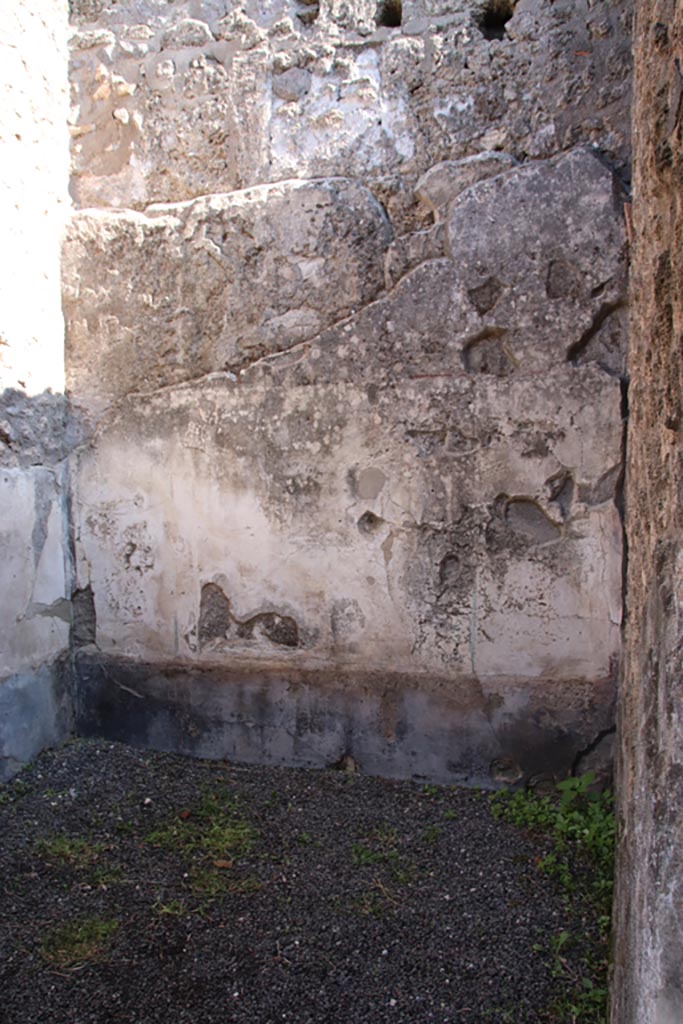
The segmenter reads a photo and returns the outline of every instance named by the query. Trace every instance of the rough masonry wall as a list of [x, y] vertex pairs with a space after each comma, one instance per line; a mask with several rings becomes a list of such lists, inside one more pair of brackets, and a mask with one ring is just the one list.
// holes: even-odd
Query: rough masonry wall
[[636, 42], [634, 215], [636, 242], [634, 253], [630, 409], [627, 494], [629, 555], [626, 663], [621, 697], [619, 785], [621, 808], [621, 834], [616, 907], [616, 947], [613, 1024], [675, 1024], [683, 1019], [683, 780], [683, 725], [681, 717], [683, 690], [683, 9], [673, 0], [647, 0], [638, 6]]
[[351, 755], [368, 771], [495, 782], [570, 770], [610, 726], [621, 619], [621, 526], [616, 502], [620, 482], [626, 334], [626, 237], [620, 180], [628, 152], [629, 4], [520, 3], [504, 25], [480, 2], [299, 4], [155, 3], [125, 0], [113, 5], [73, 3], [72, 73], [73, 194], [78, 204], [64, 252], [68, 387], [88, 440], [73, 456], [76, 569], [83, 619], [80, 641], [81, 728], [208, 755], [322, 764]]
[[0, 11], [0, 211], [0, 506], [2, 513], [0, 533], [0, 781], [68, 728], [68, 711], [55, 658], [67, 647], [69, 632], [67, 557], [64, 368], [64, 322], [61, 308], [60, 247], [69, 200], [67, 50], [68, 28], [66, 1], [46, 0], [39, 5], [6, 3]]
[[[416, 207], [413, 187], [420, 174], [440, 161], [495, 150], [530, 159], [542, 159], [581, 143], [594, 144], [622, 168], [628, 160], [629, 119], [626, 115], [631, 60], [629, 40], [630, 4], [537, 0], [417, 0], [281, 0], [228, 3], [223, 0], [127, 0], [113, 4], [92, 0], [72, 0], [73, 20], [79, 27], [72, 40], [73, 193], [78, 205], [144, 208], [148, 203], [175, 201], [284, 179], [341, 175], [365, 180], [382, 199], [400, 233], [425, 221], [424, 210]], [[516, 15], [503, 27], [487, 27], [488, 8]], [[100, 10], [95, 26], [88, 20]]]

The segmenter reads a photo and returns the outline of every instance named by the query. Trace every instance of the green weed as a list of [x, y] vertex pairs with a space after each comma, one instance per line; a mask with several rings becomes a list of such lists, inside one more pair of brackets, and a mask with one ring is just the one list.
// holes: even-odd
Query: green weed
[[432, 824], [423, 830], [421, 837], [423, 842], [429, 845], [434, 845], [437, 843], [443, 832], [442, 827], [435, 824]]
[[567, 779], [557, 785], [558, 797], [537, 797], [527, 791], [520, 790], [512, 795], [503, 790], [491, 796], [492, 813], [521, 827], [546, 834], [553, 840], [553, 849], [539, 864], [540, 869], [558, 878], [568, 892], [579, 892], [590, 899], [602, 917], [610, 917], [613, 886], [615, 835], [616, 827], [612, 795], [609, 791], [601, 792], [592, 789], [595, 779], [594, 773], [588, 772], [581, 776]]
[[31, 792], [32, 786], [30, 782], [24, 777], [27, 773], [30, 766], [26, 766], [22, 771], [22, 777], [17, 777], [10, 781], [12, 795], [15, 799], [19, 798], [20, 799]]
[[118, 884], [124, 881], [124, 872], [122, 867], [118, 865], [102, 865], [94, 868], [92, 874], [92, 880], [95, 885], [105, 887]]
[[161, 916], [170, 916], [181, 917], [187, 915], [187, 908], [181, 899], [174, 899], [165, 904], [158, 900], [154, 904], [153, 908], [156, 913]]
[[[553, 976], [562, 980], [563, 993], [553, 1005], [554, 1018], [574, 1024], [606, 1024], [608, 991], [607, 982], [608, 958], [597, 959], [593, 950], [581, 949], [581, 940], [566, 929], [551, 938], [550, 949]], [[543, 950], [542, 946], [536, 945], [534, 949]]]
[[224, 871], [213, 870], [209, 868], [200, 868], [192, 875], [192, 891], [196, 896], [214, 899], [228, 895], [244, 895], [256, 892], [262, 888], [262, 882], [254, 876], [248, 876], [237, 879]]
[[362, 894], [353, 901], [351, 905], [352, 912], [364, 917], [380, 917], [384, 915], [389, 908], [386, 900], [380, 893], [374, 892], [370, 892]]
[[81, 837], [67, 836], [58, 836], [47, 839], [40, 839], [37, 843], [37, 850], [41, 856], [68, 864], [73, 867], [82, 870], [86, 869], [92, 866], [107, 848], [103, 843], [93, 843], [89, 840]]
[[390, 847], [389, 848], [380, 846], [379, 848], [363, 843], [357, 843], [352, 846], [352, 854], [353, 862], [356, 867], [361, 867], [380, 864], [390, 864], [397, 861], [399, 856], [398, 851]]
[[370, 838], [374, 842], [379, 845], [386, 848], [392, 848], [396, 846], [399, 839], [397, 829], [388, 825], [382, 825], [375, 829]]
[[119, 927], [119, 921], [99, 918], [89, 918], [75, 921], [54, 929], [47, 935], [41, 946], [41, 954], [48, 963], [64, 968], [104, 959], [112, 940]]
[[589, 771], [582, 776], [569, 778], [558, 784], [554, 796], [537, 796], [522, 789], [513, 794], [503, 791], [490, 797], [493, 814], [521, 827], [547, 836], [552, 844], [550, 852], [537, 863], [540, 870], [558, 879], [571, 903], [587, 906], [595, 916], [596, 936], [576, 935], [566, 930], [551, 938], [549, 953], [553, 974], [563, 980], [565, 993], [554, 1009], [558, 1019], [578, 1024], [605, 1024], [607, 1017], [607, 981], [609, 933], [613, 887], [616, 824], [611, 793], [594, 790], [595, 774]]
[[365, 844], [359, 843], [355, 843], [352, 847], [352, 856], [353, 862], [356, 867], [362, 867], [382, 863], [386, 860], [386, 852], [379, 850], [375, 850]]
[[252, 849], [258, 835], [252, 825], [241, 816], [237, 801], [225, 792], [207, 792], [197, 805], [182, 811], [168, 822], [147, 835], [146, 841], [154, 846], [178, 853], [191, 863], [191, 889], [196, 896], [211, 900], [233, 893], [253, 891], [261, 885], [254, 879], [236, 879], [226, 872], [232, 867], [235, 858], [246, 856]]
[[[377, 829], [363, 841], [354, 844], [351, 851], [354, 865], [359, 868], [374, 867], [382, 869], [380, 873], [391, 885], [402, 886], [408, 885], [415, 876], [415, 867], [399, 849], [399, 837], [396, 829], [386, 826]], [[384, 893], [383, 883], [377, 877], [374, 884]]]
[[182, 812], [166, 824], [148, 834], [145, 840], [152, 845], [192, 856], [197, 855], [209, 859], [224, 859], [248, 853], [254, 845], [256, 834], [250, 823], [239, 816], [237, 802], [216, 793], [207, 793], [197, 807]]

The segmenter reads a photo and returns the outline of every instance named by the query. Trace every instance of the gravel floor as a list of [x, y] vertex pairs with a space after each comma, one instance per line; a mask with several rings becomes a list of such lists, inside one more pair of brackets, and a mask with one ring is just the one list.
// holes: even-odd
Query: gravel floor
[[400, 1024], [556, 1021], [549, 1008], [559, 992], [546, 954], [552, 937], [573, 924], [554, 883], [537, 871], [540, 844], [491, 815], [486, 794], [471, 790], [391, 782], [335, 771], [316, 772], [199, 762], [103, 743], [78, 742], [46, 755], [0, 791], [0, 1021], [4, 1024], [57, 1024], [185, 1022], [193, 1024], [376, 1024]]

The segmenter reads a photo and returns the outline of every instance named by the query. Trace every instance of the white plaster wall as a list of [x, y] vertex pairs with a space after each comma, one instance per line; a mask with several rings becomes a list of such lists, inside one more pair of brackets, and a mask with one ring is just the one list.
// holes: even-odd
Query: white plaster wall
[[[612, 500], [593, 507], [576, 502], [573, 521], [555, 539], [515, 553], [487, 538], [485, 517], [460, 555], [476, 561], [475, 579], [446, 605], [438, 592], [439, 560], [426, 550], [426, 538], [447, 528], [432, 519], [435, 472], [406, 441], [400, 420], [408, 389], [415, 419], [425, 418], [430, 384], [398, 390], [386, 405], [370, 406], [364, 391], [350, 384], [287, 390], [280, 413], [266, 412], [269, 388], [253, 388], [247, 412], [240, 387], [217, 382], [197, 392], [190, 385], [128, 402], [104, 424], [96, 446], [84, 448], [73, 467], [79, 483], [75, 506], [78, 585], [93, 587], [97, 619], [97, 644], [104, 653], [152, 661], [213, 662], [276, 660], [305, 668], [334, 665], [399, 671], [442, 672], [485, 679], [567, 680], [608, 678], [620, 645], [621, 525]], [[513, 429], [523, 416], [543, 425], [554, 394], [568, 384], [565, 370], [548, 377], [549, 399], [529, 382], [490, 389], [487, 411], [508, 408], [508, 429], [497, 441], [446, 471], [454, 510], [465, 498], [471, 508], [483, 508], [496, 492], [541, 494], [544, 480], [566, 459], [580, 481], [596, 480], [609, 468], [618, 439], [619, 388], [612, 381], [602, 387], [599, 410], [585, 406], [585, 392], [568, 397], [558, 423], [572, 423], [574, 432], [540, 460], [521, 460]], [[202, 646], [197, 636], [201, 587], [210, 583], [221, 587], [240, 623], [267, 612], [290, 617], [298, 624], [300, 644], [292, 648], [276, 646], [261, 637], [217, 639]], [[316, 481], [315, 494], [303, 501], [295, 486], [307, 477]], [[317, 408], [323, 421], [307, 434], [300, 429]], [[244, 448], [239, 423], [246, 415], [252, 442]], [[377, 526], [366, 534], [357, 524], [370, 512]], [[318, 455], [323, 437], [334, 437], [326, 456]], [[580, 442], [597, 419], [592, 445]], [[458, 528], [452, 530], [451, 550], [457, 550]]]
[[69, 156], [67, 70], [68, 13], [66, 0], [5, 0], [0, 9], [0, 331], [0, 679], [32, 670], [52, 660], [68, 644], [67, 565], [65, 475], [60, 449], [64, 425], [62, 393], [64, 385], [64, 324], [61, 305], [60, 251], [65, 220], [69, 208], [68, 191]]
[[58, 391], [63, 389], [63, 329], [59, 257], [61, 234], [68, 207], [69, 139], [66, 123], [68, 112], [67, 67], [67, 0], [38, 0], [37, 4], [19, 0], [5, 0], [0, 7], [0, 225], [0, 389], [14, 386], [34, 395], [48, 388]]
[[0, 507], [3, 513], [0, 528], [0, 592], [2, 596], [2, 617], [0, 631], [0, 679], [40, 665], [61, 652], [68, 642], [70, 615], [67, 599], [66, 532], [64, 505], [65, 471], [37, 468], [0, 470]]

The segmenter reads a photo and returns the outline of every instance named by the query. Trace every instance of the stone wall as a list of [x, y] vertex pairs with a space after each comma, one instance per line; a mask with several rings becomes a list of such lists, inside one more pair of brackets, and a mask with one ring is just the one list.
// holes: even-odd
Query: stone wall
[[414, 186], [420, 174], [439, 162], [497, 149], [520, 159], [543, 159], [581, 143], [596, 145], [621, 169], [628, 160], [630, 51], [629, 28], [631, 5], [625, 0], [609, 4], [570, 0], [414, 0], [247, 0], [239, 5], [221, 0], [125, 0], [110, 4], [88, 0], [72, 0], [73, 19], [78, 27], [72, 41], [73, 192], [79, 205], [143, 208], [149, 203], [179, 201], [283, 179], [341, 175], [363, 180], [384, 201], [398, 234], [427, 221], [425, 208], [416, 204]]
[[570, 771], [611, 727], [621, 616], [621, 526], [617, 505], [622, 463], [622, 381], [625, 371], [626, 239], [620, 177], [628, 163], [629, 5], [438, 0], [248, 3], [73, 0], [71, 61], [74, 215], [63, 255], [68, 388], [88, 441], [72, 457], [79, 638], [80, 728], [208, 755], [325, 765], [351, 754], [367, 771], [488, 782]]
[[44, 0], [37, 9], [21, 3], [5, 3], [0, 11], [0, 144], [2, 155], [0, 162], [0, 412], [0, 591], [3, 600], [0, 627], [0, 780], [68, 730], [68, 703], [56, 658], [67, 648], [69, 632], [68, 555], [66, 513], [67, 474], [65, 460], [64, 331], [60, 290], [60, 243], [68, 206], [69, 163], [67, 74], [68, 30], [66, 2]]
[[633, 267], [633, 342], [630, 357], [631, 384], [627, 490], [629, 559], [626, 664], [621, 698], [619, 779], [621, 834], [616, 910], [616, 942], [613, 1024], [675, 1024], [683, 1018], [683, 829], [681, 814], [683, 794], [681, 702], [683, 698], [683, 245], [683, 10], [674, 0], [646, 0], [638, 6], [636, 42], [634, 219], [636, 239]]

